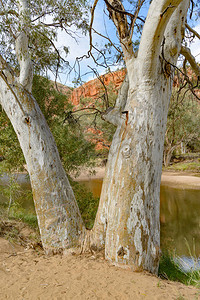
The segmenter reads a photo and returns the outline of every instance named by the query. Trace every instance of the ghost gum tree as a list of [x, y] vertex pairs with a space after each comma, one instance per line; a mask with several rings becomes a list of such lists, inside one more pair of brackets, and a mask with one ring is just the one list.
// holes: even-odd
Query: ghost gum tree
[[[3, 53], [0, 57], [1, 70], [0, 77], [0, 102], [12, 124], [19, 140], [27, 165], [28, 170], [30, 177], [34, 201], [38, 219], [40, 231], [44, 248], [47, 252], [56, 251], [60, 249], [73, 247], [78, 244], [80, 237], [80, 233], [84, 232], [84, 227], [80, 213], [72, 190], [61, 163], [54, 139], [40, 110], [38, 105], [33, 97], [31, 93], [33, 72], [33, 61], [36, 68], [38, 66], [45, 69], [45, 65], [55, 65], [55, 71], [57, 71], [57, 64], [55, 59], [56, 53], [56, 49], [52, 39], [56, 37], [55, 27], [59, 26], [63, 28], [72, 24], [78, 28], [81, 27], [84, 29], [84, 18], [82, 19], [83, 12], [77, 6], [84, 2], [78, 1], [69, 2], [61, 1], [57, 1], [55, 5], [53, 1], [38, 1], [30, 2], [26, 0], [1, 2], [2, 22], [1, 27], [5, 26], [4, 30], [1, 28], [3, 40], [1, 47]], [[14, 54], [16, 54], [19, 70], [16, 68], [16, 74], [6, 60], [10, 60], [12, 65], [16, 63]], [[49, 13], [53, 23], [44, 24], [44, 19], [41, 19]], [[11, 42], [9, 58], [8, 58], [6, 48], [8, 42]], [[11, 49], [14, 43], [15, 53]], [[61, 60], [60, 55], [57, 60]], [[46, 28], [54, 28], [50, 30]]]
[[[138, 1], [136, 10], [132, 18], [130, 27], [127, 20], [127, 14], [120, 0], [105, 0], [109, 14], [116, 27], [123, 52], [127, 71], [127, 76], [120, 92], [114, 108], [105, 114], [104, 118], [117, 126], [109, 154], [102, 190], [99, 207], [93, 230], [93, 238], [98, 247], [105, 247], [105, 258], [117, 264], [123, 264], [132, 266], [134, 270], [146, 269], [153, 273], [157, 273], [160, 253], [160, 223], [159, 219], [160, 203], [160, 187], [164, 139], [169, 102], [171, 94], [174, 68], [180, 52], [188, 51], [185, 47], [181, 46], [184, 36], [186, 17], [189, 6], [189, 1], [152, 1], [148, 13], [143, 29], [137, 56], [133, 51], [132, 36], [134, 23], [144, 1]], [[194, 58], [190, 54], [187, 59], [192, 62]], [[199, 68], [196, 63], [197, 72], [200, 76]]]
[[[58, 64], [55, 63], [56, 49], [53, 41], [56, 37], [55, 27], [65, 28], [73, 24], [78, 28], [86, 26], [84, 22], [80, 23], [84, 9], [78, 9], [78, 5], [84, 2], [56, 1], [33, 1], [24, 0], [14, 1], [1, 1], [1, 29], [2, 35], [0, 63], [1, 67], [0, 76], [0, 103], [11, 121], [20, 143], [28, 167], [43, 246], [46, 252], [55, 252], [65, 249], [89, 245], [92, 249], [105, 249], [105, 257], [113, 263], [127, 265], [136, 270], [144, 269], [157, 274], [160, 254], [159, 197], [164, 137], [170, 96], [172, 87], [173, 67], [176, 63], [180, 51], [187, 51], [188, 61], [193, 61], [191, 54], [181, 45], [184, 35], [184, 27], [189, 4], [189, 0], [152, 0], [145, 23], [139, 47], [138, 54], [134, 53], [132, 43], [132, 36], [135, 22], [144, 1], [137, 1], [136, 11], [129, 26], [127, 19], [127, 13], [119, 0], [106, 1], [107, 9], [117, 29], [127, 69], [127, 77], [120, 91], [114, 108], [110, 109], [104, 114], [104, 118], [117, 126], [110, 151], [99, 207], [94, 227], [91, 232], [86, 231], [72, 190], [62, 166], [54, 139], [40, 110], [31, 93], [32, 84], [33, 66], [45, 69], [45, 63], [54, 66], [56, 73], [61, 63], [58, 55]], [[51, 17], [51, 22], [47, 24], [42, 18], [49, 13]], [[7, 55], [9, 49], [10, 56]]]

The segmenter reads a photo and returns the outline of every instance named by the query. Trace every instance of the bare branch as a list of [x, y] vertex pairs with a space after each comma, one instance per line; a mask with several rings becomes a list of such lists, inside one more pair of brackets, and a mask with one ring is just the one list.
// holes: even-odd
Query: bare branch
[[181, 49], [180, 53], [185, 57], [190, 64], [192, 68], [197, 76], [200, 76], [200, 67], [196, 61], [194, 56], [192, 54], [189, 48], [187, 47], [182, 46]]
[[110, 0], [105, 0], [105, 1], [110, 17], [115, 25], [117, 29], [121, 45], [123, 50], [124, 56], [125, 61], [126, 61], [134, 57], [133, 47], [132, 42], [132, 38], [129, 26], [127, 19], [127, 16], [131, 17], [132, 23], [136, 22], [135, 21], [135, 17], [132, 13], [126, 12], [122, 3], [120, 0], [114, 0], [116, 1]]
[[92, 48], [92, 29], [94, 18], [94, 13], [96, 6], [98, 2], [98, 0], [95, 0], [93, 6], [91, 10], [91, 19], [89, 27], [89, 36], [90, 44], [90, 48], [88, 52], [88, 56], [90, 52], [91, 54]]
[[185, 25], [188, 30], [194, 34], [194, 36], [196, 36], [199, 40], [200, 38], [200, 34], [192, 28], [186, 23]]
[[123, 58], [123, 54], [120, 50], [120, 49], [115, 46], [109, 37], [107, 37], [102, 34], [98, 32], [93, 28], [91, 29], [98, 35], [108, 40], [110, 43], [121, 55]]
[[98, 72], [94, 69], [90, 67], [89, 67], [92, 71], [93, 69], [93, 71], [98, 79], [101, 83], [102, 84], [105, 91], [105, 94], [104, 101], [106, 109], [108, 109], [109, 105], [108, 94], [107, 89], [104, 82], [101, 77], [102, 76], [99, 76]]
[[30, 21], [33, 22], [34, 22], [41, 18], [42, 18], [47, 15], [49, 15], [55, 12], [58, 8], [56, 8], [53, 10], [44, 12], [40, 15], [34, 19]]
[[[132, 39], [134, 27], [136, 20], [137, 19], [141, 20], [141, 19], [138, 15], [140, 10], [142, 6], [145, 1], [146, 0], [141, 0], [143, 1], [138, 1], [138, 5], [135, 12], [134, 17], [135, 18], [132, 18], [131, 22], [130, 35]], [[145, 21], [143, 20], [142, 20], [143, 22]]]
[[75, 113], [86, 110], [94, 110], [99, 113], [102, 114], [103, 112], [98, 109], [94, 107], [85, 107], [80, 109], [72, 111], [71, 112], [72, 114]]

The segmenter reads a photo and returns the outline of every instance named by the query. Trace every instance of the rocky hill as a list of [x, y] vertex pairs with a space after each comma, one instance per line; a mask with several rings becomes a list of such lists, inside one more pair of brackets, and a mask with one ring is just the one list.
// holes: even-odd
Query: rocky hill
[[89, 98], [94, 99], [98, 98], [103, 89], [103, 85], [101, 81], [105, 84], [106, 88], [110, 84], [112, 84], [113, 88], [117, 92], [121, 85], [124, 79], [126, 72], [125, 68], [117, 71], [100, 76], [100, 80], [98, 79], [91, 80], [85, 83], [81, 86], [77, 88], [76, 88], [72, 91], [71, 100], [73, 105], [77, 105], [80, 103], [80, 99], [83, 98]]

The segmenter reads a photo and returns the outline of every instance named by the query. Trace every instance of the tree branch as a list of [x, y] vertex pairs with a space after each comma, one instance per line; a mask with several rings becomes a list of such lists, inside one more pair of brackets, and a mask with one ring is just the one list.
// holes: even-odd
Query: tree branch
[[130, 31], [130, 30], [127, 19], [127, 15], [133, 19], [133, 23], [136, 21], [134, 20], [135, 16], [125, 11], [124, 7], [120, 0], [114, 0], [116, 1], [110, 0], [105, 0], [105, 1], [110, 17], [115, 25], [117, 29], [121, 45], [123, 50], [125, 62], [126, 61], [130, 59], [134, 56], [132, 41], [132, 37]]
[[98, 2], [98, 0], [95, 0], [91, 10], [91, 19], [89, 27], [89, 34], [90, 48], [88, 52], [88, 54], [89, 56], [92, 50], [92, 29], [94, 18], [94, 13], [96, 6]]
[[19, 82], [24, 88], [30, 92], [32, 88], [33, 70], [32, 66], [32, 62], [29, 55], [28, 40], [29, 27], [28, 23], [30, 19], [28, 4], [27, 0], [19, 0], [18, 3], [19, 7], [20, 25], [20, 31], [17, 36], [16, 41], [16, 54], [20, 65], [20, 69]]
[[197, 76], [197, 77], [200, 76], [200, 67], [196, 61], [194, 56], [192, 54], [189, 48], [187, 47], [182, 46], [181, 49], [180, 53], [185, 57], [190, 64], [192, 68]]
[[130, 33], [131, 39], [133, 35], [134, 26], [137, 18], [138, 19], [143, 21], [143, 22], [145, 21], [141, 19], [138, 15], [140, 10], [142, 6], [145, 1], [146, 0], [141, 0], [143, 1], [138, 1], [138, 5], [135, 12], [134, 16], [131, 20], [131, 24]]
[[200, 34], [192, 28], [186, 23], [185, 24], [186, 28], [191, 32], [195, 35], [193, 36], [196, 36], [199, 40], [200, 38]]
[[107, 89], [104, 82], [101, 77], [101, 75], [100, 77], [96, 70], [90, 67], [89, 67], [92, 71], [93, 69], [93, 71], [98, 79], [101, 83], [102, 84], [105, 91], [105, 94], [104, 101], [106, 109], [108, 109], [109, 105], [108, 94]]
[[122, 114], [125, 107], [128, 95], [129, 85], [129, 83], [128, 74], [126, 74], [125, 78], [118, 93], [118, 94], [115, 105], [113, 108], [109, 107], [106, 112], [102, 114], [102, 119], [103, 119], [116, 126], [120, 124], [120, 123], [124, 121], [123, 117], [122, 119]]
[[108, 40], [113, 47], [119, 52], [122, 57], [123, 57], [123, 53], [120, 51], [121, 50], [117, 48], [113, 43], [109, 37], [107, 37], [104, 35], [98, 32], [93, 28], [91, 29], [98, 35]]
[[[144, 26], [140, 44], [138, 54], [138, 60], [142, 60], [145, 58], [146, 61], [145, 68], [142, 72], [147, 76], [151, 76], [151, 73], [155, 71], [158, 66], [158, 58], [160, 54], [160, 49], [165, 31], [166, 27], [169, 22], [172, 23], [170, 19], [173, 13], [178, 7], [181, 2], [186, 3], [182, 0], [173, 0], [173, 6], [171, 5], [172, 1], [170, 0], [153, 0], [150, 6], [146, 20]], [[180, 15], [182, 16], [183, 12]]]

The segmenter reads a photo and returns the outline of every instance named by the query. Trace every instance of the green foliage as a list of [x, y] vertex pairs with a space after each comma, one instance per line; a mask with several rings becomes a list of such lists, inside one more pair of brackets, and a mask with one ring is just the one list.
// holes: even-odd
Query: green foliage
[[35, 229], [38, 229], [38, 223], [36, 214], [30, 213], [28, 212], [24, 209], [21, 206], [18, 202], [15, 202], [11, 207], [9, 214], [9, 219], [12, 219], [21, 221], [27, 224], [31, 227]]
[[[0, 204], [0, 216], [6, 215], [10, 219], [19, 220], [26, 223], [33, 228], [37, 228], [38, 226], [36, 214], [30, 212], [30, 209], [26, 209], [22, 207], [22, 203], [26, 202], [31, 203], [33, 202], [31, 190], [25, 190], [13, 179], [8, 185], [0, 186], [0, 193], [8, 200], [5, 202]], [[70, 177], [70, 183], [72, 186], [83, 220], [85, 224], [86, 228], [91, 229], [93, 226], [96, 214], [98, 208], [99, 198], [95, 198], [92, 193], [88, 191], [87, 187], [83, 184], [73, 181]], [[10, 199], [13, 201], [10, 204]]]
[[159, 276], [163, 277], [169, 280], [183, 282], [181, 283], [187, 284], [187, 276], [179, 267], [175, 262], [172, 255], [167, 252], [165, 254], [164, 252], [160, 260], [159, 269]]
[[181, 143], [188, 147], [191, 142], [196, 151], [200, 151], [197, 148], [199, 144], [200, 130], [200, 108], [199, 104], [196, 100], [192, 94], [188, 94], [185, 90], [180, 91], [174, 88], [171, 98], [169, 110], [168, 114], [167, 127], [165, 138], [164, 157], [165, 166], [168, 166], [172, 155], [174, 151], [181, 147]]
[[196, 173], [200, 172], [200, 162], [188, 162], [184, 163], [180, 163], [174, 164], [173, 165], [168, 167], [169, 170], [184, 171], [198, 172]]
[[[75, 35], [75, 32], [85, 33], [87, 29], [87, 14], [88, 8], [87, 1], [83, 0], [59, 0], [55, 1], [51, 0], [34, 0], [36, 1], [28, 0], [29, 9], [22, 17], [28, 28], [29, 34], [29, 47], [30, 55], [34, 63], [35, 69], [41, 72], [46, 70], [48, 68], [56, 72], [58, 67], [68, 67], [67, 56], [68, 50], [66, 46], [58, 49], [56, 49], [55, 44], [57, 40], [58, 29], [60, 29], [71, 36]], [[16, 68], [18, 65], [16, 58], [14, 49], [15, 47], [15, 39], [19, 31], [21, 30], [20, 25], [20, 21], [18, 1], [14, 0], [1, 0], [0, 27], [0, 43], [1, 55]], [[69, 30], [72, 25], [73, 29]]]
[[27, 209], [22, 208], [21, 203], [17, 201], [15, 201], [11, 206], [9, 212], [8, 211], [8, 203], [5, 202], [1, 203], [0, 204], [0, 219], [2, 220], [7, 219], [21, 221], [27, 224], [31, 227], [35, 229], [38, 229], [38, 225], [37, 218], [36, 214], [26, 210]]
[[199, 105], [191, 95], [184, 99], [179, 95], [179, 96], [172, 94], [169, 111], [168, 116], [168, 122], [167, 126], [168, 130], [168, 139], [174, 144], [181, 140], [187, 143], [193, 137], [199, 137], [200, 131], [200, 109]]
[[72, 186], [75, 196], [77, 200], [78, 204], [83, 220], [85, 224], [86, 228], [91, 229], [93, 226], [96, 214], [98, 207], [99, 202], [99, 198], [95, 198], [92, 194], [92, 193], [88, 191], [88, 190], [84, 185], [74, 181], [70, 179], [70, 182]]
[[3, 160], [0, 163], [0, 168], [2, 172], [8, 171], [11, 172], [15, 169], [16, 170], [23, 170], [23, 166], [25, 163], [21, 148], [19, 146], [18, 140], [13, 128], [9, 120], [4, 112], [1, 112], [0, 117], [0, 146], [1, 144], [0, 151], [0, 156]]
[[22, 192], [20, 185], [17, 182], [14, 176], [15, 175], [10, 174], [9, 176], [9, 180], [7, 185], [0, 185], [0, 191], [3, 196], [7, 199], [9, 210], [11, 206], [11, 205], [17, 200], [24, 196], [23, 190]]
[[[80, 165], [91, 165], [95, 154], [94, 148], [94, 144], [88, 141], [84, 138], [82, 129], [77, 122], [70, 121], [65, 122], [66, 115], [65, 110], [71, 111], [73, 107], [68, 101], [69, 93], [63, 94], [57, 91], [54, 87], [52, 82], [46, 78], [36, 75], [35, 74], [33, 82], [33, 94], [39, 105], [44, 115], [57, 144], [58, 149], [63, 165], [67, 172], [74, 171], [78, 172]], [[25, 161], [18, 140], [11, 124], [3, 111], [0, 116], [0, 141], [1, 147], [0, 152], [0, 156], [4, 158], [0, 165], [1, 170], [5, 172], [22, 171]]]

